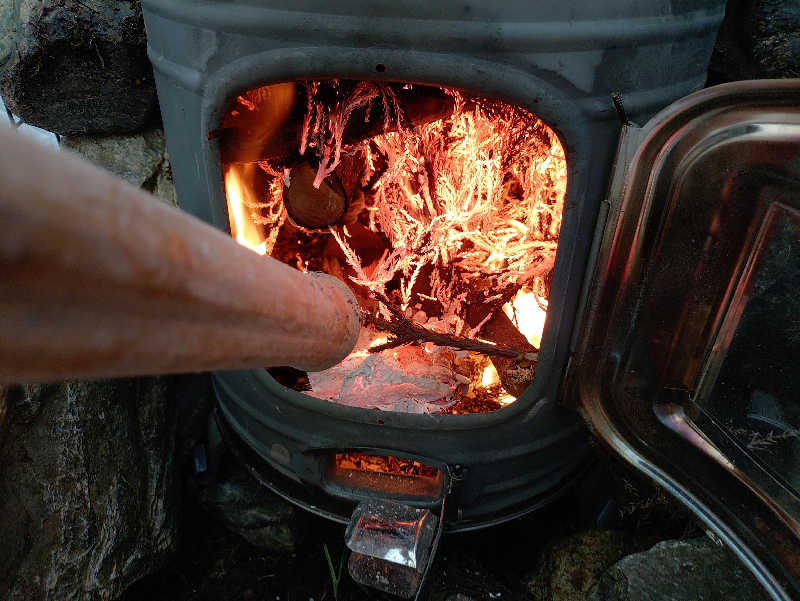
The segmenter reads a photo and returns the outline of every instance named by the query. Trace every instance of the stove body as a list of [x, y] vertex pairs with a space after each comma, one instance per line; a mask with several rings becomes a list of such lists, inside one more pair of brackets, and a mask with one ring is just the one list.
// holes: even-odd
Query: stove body
[[[216, 373], [215, 380], [223, 426], [265, 483], [291, 500], [331, 518], [346, 521], [355, 500], [387, 494], [418, 506], [436, 506], [447, 490], [450, 494], [445, 527], [453, 531], [479, 527], [519, 515], [551, 500], [579, 474], [589, 452], [588, 434], [576, 414], [557, 405], [559, 392], [577, 332], [585, 277], [622, 120], [642, 123], [665, 105], [703, 86], [709, 59], [725, 4], [717, 0], [693, 3], [654, 1], [568, 2], [547, 6], [524, 2], [376, 2], [298, 0], [202, 2], [183, 0], [143, 0], [150, 56], [153, 64], [179, 201], [183, 208], [221, 229], [229, 228], [218, 144], [212, 137], [231, 101], [246, 90], [266, 84], [304, 79], [344, 78], [410, 82], [446, 86], [519, 105], [543, 119], [558, 135], [566, 151], [568, 182], [559, 247], [536, 377], [524, 395], [508, 407], [490, 414], [451, 416], [377, 412], [336, 405], [282, 387], [264, 370]], [[416, 459], [441, 471], [441, 489], [434, 494], [409, 484], [396, 490], [383, 484], [348, 486], [331, 477], [332, 456], [344, 449]]]

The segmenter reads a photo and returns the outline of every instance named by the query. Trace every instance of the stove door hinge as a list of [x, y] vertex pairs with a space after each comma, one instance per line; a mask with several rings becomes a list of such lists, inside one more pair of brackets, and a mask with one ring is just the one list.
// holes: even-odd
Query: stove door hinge
[[[561, 389], [561, 403], [567, 406], [576, 407], [579, 403], [576, 394], [575, 380], [580, 378], [580, 357], [585, 355], [590, 331], [596, 317], [597, 307], [604, 283], [603, 278], [605, 264], [609, 258], [615, 235], [621, 219], [626, 218], [621, 206], [626, 183], [626, 172], [644, 136], [644, 130], [633, 123], [622, 125], [616, 156], [612, 167], [606, 196], [599, 204], [596, 224], [582, 284], [576, 318], [570, 342], [570, 354]], [[577, 354], [578, 360], [572, 361]]]

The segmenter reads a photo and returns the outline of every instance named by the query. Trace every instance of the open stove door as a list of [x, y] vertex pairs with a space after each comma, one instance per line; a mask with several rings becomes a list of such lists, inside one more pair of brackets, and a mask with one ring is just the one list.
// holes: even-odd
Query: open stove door
[[707, 89], [675, 102], [643, 127], [624, 126], [615, 170], [595, 243], [596, 258], [571, 363], [564, 389], [566, 403], [579, 406], [598, 435], [629, 462], [661, 484], [685, 504], [740, 557], [774, 599], [800, 599], [800, 80], [738, 82]]

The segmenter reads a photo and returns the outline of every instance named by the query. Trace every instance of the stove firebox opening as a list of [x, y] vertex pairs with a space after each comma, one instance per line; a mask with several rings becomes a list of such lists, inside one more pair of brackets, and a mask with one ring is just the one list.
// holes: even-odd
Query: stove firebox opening
[[443, 492], [444, 484], [444, 473], [438, 469], [415, 460], [393, 456], [362, 453], [357, 451], [343, 451], [334, 455], [328, 467], [326, 478], [328, 483], [348, 489], [366, 489], [396, 498], [410, 498], [439, 500]]
[[342, 279], [355, 293], [362, 311], [362, 329], [357, 348], [336, 367], [308, 374], [287, 368], [269, 370], [280, 383], [318, 398], [359, 408], [416, 413], [462, 414], [495, 411], [515, 401], [533, 380], [546, 315], [566, 188], [566, 161], [558, 137], [544, 122], [522, 108], [440, 87], [371, 81], [327, 80], [280, 83], [253, 89], [237, 97], [225, 115], [219, 136], [231, 234], [243, 245], [304, 271], [323, 271]]

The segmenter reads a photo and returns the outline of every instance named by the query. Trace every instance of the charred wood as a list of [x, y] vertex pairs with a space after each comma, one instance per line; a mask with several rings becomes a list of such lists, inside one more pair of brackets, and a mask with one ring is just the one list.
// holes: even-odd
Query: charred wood
[[515, 357], [496, 355], [490, 356], [504, 389], [510, 394], [519, 397], [532, 381], [538, 360], [538, 351], [519, 330], [504, 312], [501, 307], [512, 298], [516, 290], [506, 290], [494, 303], [471, 303], [466, 312], [466, 321], [483, 339], [516, 348], [522, 351]]
[[[447, 346], [455, 349], [472, 351], [492, 356], [500, 356], [512, 359], [524, 359], [527, 354], [529, 361], [538, 357], [538, 353], [532, 353], [523, 348], [518, 348], [501, 344], [493, 344], [469, 338], [441, 333], [432, 331], [410, 320], [396, 307], [387, 302], [381, 301], [391, 315], [390, 319], [362, 311], [362, 322], [371, 325], [377, 329], [391, 333], [395, 337], [386, 343], [371, 348], [370, 352], [375, 353], [406, 344], [421, 344], [429, 342], [439, 346]], [[526, 339], [526, 345], [531, 348]]]
[[347, 201], [343, 187], [335, 175], [331, 175], [322, 182], [318, 189], [312, 185], [317, 171], [307, 161], [291, 169], [289, 180], [284, 188], [283, 199], [288, 215], [294, 224], [300, 227], [314, 230], [326, 228], [339, 222], [347, 210]]

